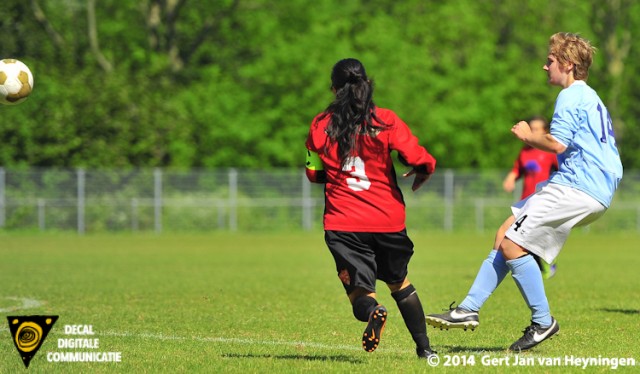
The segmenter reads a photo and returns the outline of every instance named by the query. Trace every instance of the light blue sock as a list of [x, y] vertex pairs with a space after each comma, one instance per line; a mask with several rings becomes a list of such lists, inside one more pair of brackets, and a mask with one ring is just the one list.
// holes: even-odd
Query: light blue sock
[[544, 327], [549, 327], [552, 323], [549, 305], [545, 292], [541, 271], [532, 255], [527, 255], [516, 259], [505, 261], [512, 271], [512, 275], [523, 297], [527, 303], [532, 313], [532, 322], [536, 323]]
[[502, 253], [494, 249], [483, 262], [474, 282], [469, 291], [466, 297], [458, 307], [465, 310], [474, 311], [478, 311], [489, 297], [502, 281], [509, 271]]

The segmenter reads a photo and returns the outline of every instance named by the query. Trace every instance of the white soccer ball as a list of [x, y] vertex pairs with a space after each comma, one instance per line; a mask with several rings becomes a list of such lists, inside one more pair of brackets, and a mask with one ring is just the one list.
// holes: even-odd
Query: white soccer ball
[[32, 91], [34, 84], [33, 76], [29, 68], [21, 61], [14, 59], [4, 59], [0, 61], [0, 104], [11, 105], [19, 104], [25, 100]]

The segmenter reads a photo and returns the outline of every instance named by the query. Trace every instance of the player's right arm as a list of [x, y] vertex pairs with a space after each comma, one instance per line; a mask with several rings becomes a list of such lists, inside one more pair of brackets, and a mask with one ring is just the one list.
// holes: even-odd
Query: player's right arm
[[407, 177], [415, 175], [412, 187], [413, 192], [419, 189], [431, 176], [435, 172], [436, 160], [423, 146], [419, 145], [417, 137], [412, 134], [409, 128], [401, 119], [391, 112], [391, 120], [393, 121], [391, 133], [389, 141], [390, 148], [398, 151], [398, 159], [406, 166], [414, 168], [402, 176]]
[[413, 167], [419, 172], [431, 174], [435, 171], [436, 164], [436, 160], [424, 147], [420, 145], [416, 136], [414, 136], [409, 128], [396, 114], [392, 112], [389, 119], [393, 121], [389, 142], [390, 148], [398, 151], [400, 161], [405, 165]]
[[503, 182], [503, 187], [504, 191], [509, 193], [513, 192], [515, 188], [515, 184], [517, 179], [517, 175], [512, 171], [508, 173]]
[[514, 163], [512, 170], [508, 174], [503, 181], [503, 188], [505, 192], [513, 192], [515, 188], [515, 184], [517, 180], [520, 176], [520, 156]]
[[563, 144], [559, 142], [550, 134], [533, 134], [530, 129], [528, 123], [524, 121], [520, 121], [512, 127], [511, 132], [522, 141], [535, 148], [548, 152], [559, 154], [564, 152], [567, 147]]

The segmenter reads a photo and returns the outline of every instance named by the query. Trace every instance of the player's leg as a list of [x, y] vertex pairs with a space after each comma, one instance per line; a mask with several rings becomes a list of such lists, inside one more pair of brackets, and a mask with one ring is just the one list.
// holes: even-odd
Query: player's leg
[[515, 217], [514, 215], [510, 215], [503, 223], [499, 228], [496, 233], [496, 236], [495, 236], [493, 249], [497, 250], [505, 236], [505, 234], [510, 226], [515, 222]]
[[532, 322], [547, 327], [551, 325], [552, 319], [540, 269], [534, 257], [523, 248], [506, 237], [501, 244], [500, 250], [506, 260], [506, 264], [512, 270], [512, 276], [526, 301], [532, 313]]
[[352, 303], [353, 313], [355, 317], [359, 320], [367, 323], [362, 338], [363, 349], [368, 352], [373, 352], [378, 346], [387, 321], [388, 313], [385, 307], [377, 302], [375, 293], [371, 293], [366, 290], [360, 288], [348, 295]]
[[376, 277], [375, 253], [368, 242], [368, 234], [331, 231], [325, 231], [325, 241], [335, 260], [338, 277], [341, 281], [351, 303], [354, 317], [359, 320], [367, 323], [363, 336], [363, 348], [371, 352], [377, 348], [387, 317], [387, 312], [384, 306], [380, 305], [376, 299], [375, 289]]
[[388, 314], [386, 308], [378, 303], [376, 299], [376, 294], [361, 288], [356, 288], [353, 292], [348, 295], [351, 302], [354, 316], [359, 320], [367, 323], [362, 339], [363, 349], [369, 352], [373, 352], [378, 347], [387, 319]]
[[491, 250], [488, 256], [483, 262], [471, 287], [467, 295], [457, 308], [452, 308], [447, 312], [439, 314], [431, 314], [426, 316], [426, 322], [430, 325], [443, 329], [456, 328], [470, 329], [474, 330], [479, 324], [479, 310], [489, 297], [499, 285], [507, 274], [509, 270], [502, 255], [497, 249], [502, 240], [507, 229], [514, 221], [516, 217], [510, 216], [504, 222], [497, 231], [494, 243], [494, 249]]
[[431, 348], [429, 339], [427, 333], [423, 307], [415, 288], [406, 277], [401, 283], [387, 284], [395, 301], [400, 311], [406, 326], [416, 344], [416, 352], [419, 357], [423, 358], [427, 358], [435, 353]]
[[413, 254], [413, 243], [408, 236], [405, 230], [394, 233], [383, 233], [375, 234], [375, 240], [376, 260], [378, 272], [378, 278], [387, 284], [393, 297], [397, 304], [407, 328], [416, 344], [416, 354], [422, 358], [427, 358], [433, 354], [428, 337], [422, 304], [414, 287], [407, 278], [408, 265]]
[[[533, 254], [534, 257], [541, 271], [542, 275], [544, 279], [548, 279], [554, 276], [556, 272], [557, 267], [557, 263], [555, 259], [550, 263], [548, 263], [537, 255]], [[498, 231], [496, 235], [493, 248], [497, 249], [504, 238], [506, 232], [509, 228], [515, 221], [515, 216], [511, 215], [501, 226]]]
[[376, 293], [371, 292], [362, 288], [356, 287], [352, 292], [347, 295], [352, 305], [353, 313], [354, 317], [359, 320], [364, 322], [368, 322], [370, 314], [375, 308], [378, 304], [376, 297]]
[[[557, 323], [551, 315], [540, 268], [534, 256], [538, 256], [546, 261], [552, 261], [559, 253], [572, 227], [580, 220], [578, 211], [587, 212], [579, 206], [584, 204], [578, 199], [572, 202], [570, 189], [557, 185], [549, 184], [520, 204], [515, 204], [512, 208], [516, 219], [507, 231], [499, 249], [506, 260], [506, 264], [512, 272], [512, 276], [531, 312], [531, 325], [525, 329], [523, 337], [511, 345], [510, 349], [517, 351], [529, 349], [554, 335], [560, 329]], [[573, 204], [579, 209], [572, 209]]]
[[556, 320], [551, 316], [540, 269], [533, 256], [538, 256], [548, 263], [552, 263], [562, 248], [572, 228], [592, 222], [604, 214], [606, 208], [595, 199], [583, 192], [570, 187], [554, 184], [548, 184], [530, 198], [521, 206], [517, 204], [512, 207], [516, 220], [508, 230], [500, 246], [501, 251], [506, 259], [512, 275], [532, 313], [532, 324], [525, 329], [523, 336], [509, 348], [516, 351], [529, 349], [554, 335], [560, 329]]
[[[548, 279], [554, 276], [556, 272], [557, 266], [556, 260], [549, 263], [542, 259], [538, 256], [534, 255], [536, 261], [542, 273], [543, 279]], [[497, 250], [505, 236], [506, 232], [509, 228], [515, 221], [515, 216], [511, 215], [501, 226], [498, 230], [494, 242], [494, 246], [493, 248]], [[520, 205], [522, 202], [519, 202]]]
[[559, 330], [559, 326], [557, 322], [551, 315], [548, 301], [546, 295], [542, 275], [539, 267], [534, 257], [523, 248], [506, 237], [501, 244], [500, 249], [507, 261], [506, 262], [512, 272], [512, 276], [531, 311], [531, 325], [525, 329], [523, 337], [511, 345], [510, 349], [516, 351], [526, 350], [531, 348], [554, 335]]
[[509, 216], [498, 229], [496, 235], [494, 242], [494, 246], [487, 257], [483, 262], [474, 282], [464, 300], [459, 305], [459, 309], [478, 312], [482, 306], [493, 292], [499, 285], [507, 274], [509, 270], [502, 255], [498, 250], [500, 243], [503, 241], [505, 233], [515, 220], [515, 216]]

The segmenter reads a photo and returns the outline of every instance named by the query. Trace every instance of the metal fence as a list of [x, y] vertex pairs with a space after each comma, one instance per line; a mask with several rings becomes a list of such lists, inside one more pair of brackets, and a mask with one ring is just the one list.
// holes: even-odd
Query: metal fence
[[[322, 186], [309, 183], [301, 169], [279, 169], [264, 171], [231, 169], [181, 171], [156, 169], [122, 170], [84, 170], [38, 169], [16, 170], [0, 168], [0, 230], [8, 231], [23, 230], [95, 232], [110, 231], [194, 231], [321, 230], [324, 205]], [[417, 192], [411, 192], [410, 181], [398, 176], [407, 206], [407, 227], [411, 230], [458, 230], [493, 231], [510, 213], [509, 205], [518, 199], [518, 193], [506, 194], [501, 187], [506, 170], [476, 171], [448, 170], [439, 169], [427, 185]], [[612, 206], [604, 217], [590, 226], [589, 230], [640, 232], [640, 172], [627, 171]]]

